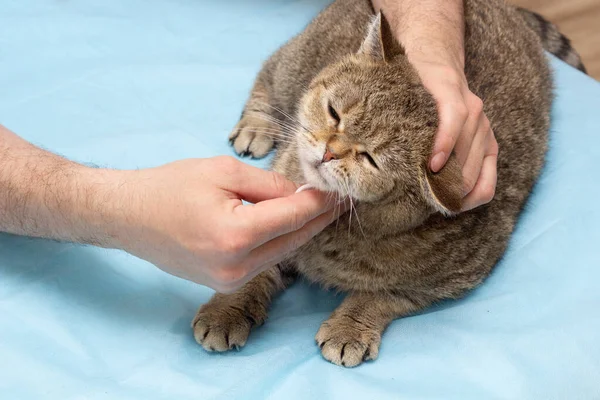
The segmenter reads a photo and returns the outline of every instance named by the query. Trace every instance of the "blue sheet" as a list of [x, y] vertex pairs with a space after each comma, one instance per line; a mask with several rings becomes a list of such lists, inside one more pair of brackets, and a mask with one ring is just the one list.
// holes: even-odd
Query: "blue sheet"
[[[386, 332], [378, 360], [350, 370], [324, 362], [312, 337], [342, 297], [299, 283], [276, 301], [268, 323], [254, 332], [243, 351], [220, 355], [206, 353], [194, 342], [189, 324], [198, 306], [208, 300], [212, 291], [168, 275], [123, 252], [0, 235], [0, 399], [355, 399], [600, 399], [600, 242], [599, 185], [595, 168], [599, 159], [600, 84], [554, 60], [557, 82], [548, 164], [513, 238], [508, 253], [486, 284], [462, 301], [448, 303], [417, 316], [395, 321]], [[78, 161], [120, 168], [150, 167], [181, 158], [231, 154], [225, 137], [238, 117], [260, 63], [325, 5], [326, 0], [203, 0], [75, 0], [67, 1], [1, 0], [0, 5], [0, 122], [33, 142]]]

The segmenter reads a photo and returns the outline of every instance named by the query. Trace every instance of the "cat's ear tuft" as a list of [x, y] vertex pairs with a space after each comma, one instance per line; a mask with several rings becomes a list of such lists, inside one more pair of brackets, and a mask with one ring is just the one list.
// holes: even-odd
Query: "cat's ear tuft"
[[389, 61], [396, 56], [404, 54], [404, 50], [395, 38], [390, 25], [387, 19], [380, 10], [379, 12], [373, 19], [368, 28], [367, 34], [357, 54], [365, 54], [382, 61]]
[[439, 172], [435, 173], [431, 172], [428, 166], [425, 166], [424, 176], [422, 184], [425, 197], [429, 204], [437, 211], [447, 216], [451, 216], [460, 212], [462, 207], [463, 189], [463, 182], [461, 168], [456, 157], [452, 154], [445, 166]]

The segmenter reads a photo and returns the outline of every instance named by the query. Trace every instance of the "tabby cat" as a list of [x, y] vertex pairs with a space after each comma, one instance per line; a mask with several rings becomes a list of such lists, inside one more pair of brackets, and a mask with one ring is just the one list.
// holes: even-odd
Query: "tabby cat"
[[581, 59], [555, 27], [534, 14], [504, 4], [501, 0], [465, 0], [466, 76], [471, 90], [481, 99], [499, 145], [498, 180], [494, 201], [471, 211], [460, 213], [462, 194], [461, 170], [454, 155], [440, 172], [434, 175], [427, 167], [438, 125], [437, 106], [391, 33], [390, 26], [381, 14], [376, 15], [369, 0], [337, 0], [322, 12], [303, 32], [283, 46], [263, 65], [240, 120], [229, 137], [237, 153], [261, 158], [276, 147], [272, 168], [293, 181], [352, 198], [356, 207], [280, 264], [258, 276], [232, 295], [217, 294], [200, 309], [193, 321], [194, 338], [208, 351], [223, 351], [244, 346], [252, 327], [264, 323], [272, 296], [286, 288], [299, 275], [324, 286], [347, 292], [347, 297], [320, 328], [315, 338], [325, 359], [348, 368], [377, 357], [383, 331], [393, 319], [409, 315], [442, 300], [457, 298], [484, 281], [504, 252], [520, 212], [542, 168], [547, 146], [553, 83], [544, 47], [582, 70]]

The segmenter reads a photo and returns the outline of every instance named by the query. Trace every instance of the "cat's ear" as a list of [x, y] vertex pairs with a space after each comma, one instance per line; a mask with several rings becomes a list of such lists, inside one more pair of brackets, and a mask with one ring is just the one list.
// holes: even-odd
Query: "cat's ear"
[[461, 168], [457, 158], [452, 154], [445, 165], [439, 172], [435, 173], [431, 172], [429, 167], [425, 166], [423, 182], [423, 189], [425, 197], [429, 204], [437, 211], [447, 216], [455, 215], [461, 211], [463, 194], [463, 182]]
[[380, 11], [373, 19], [369, 26], [367, 35], [364, 40], [357, 54], [364, 54], [386, 62], [398, 55], [404, 54], [404, 50], [395, 38], [387, 18]]

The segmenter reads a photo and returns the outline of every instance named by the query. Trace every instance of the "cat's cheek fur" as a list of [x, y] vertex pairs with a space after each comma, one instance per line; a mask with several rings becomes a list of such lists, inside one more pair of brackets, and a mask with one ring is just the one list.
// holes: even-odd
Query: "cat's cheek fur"
[[304, 177], [303, 182], [309, 184], [315, 188], [322, 191], [332, 191], [330, 185], [318, 172], [315, 167], [311, 165], [306, 162], [301, 160], [301, 167]]
[[323, 143], [320, 147], [318, 143], [313, 144], [309, 143], [307, 136], [303, 133], [299, 134], [297, 139], [298, 147], [298, 156], [301, 169], [303, 176], [303, 183], [307, 183], [320, 190], [324, 191], [328, 191], [332, 189], [328, 183], [318, 171], [317, 166], [321, 163], [322, 155], [325, 151]]

